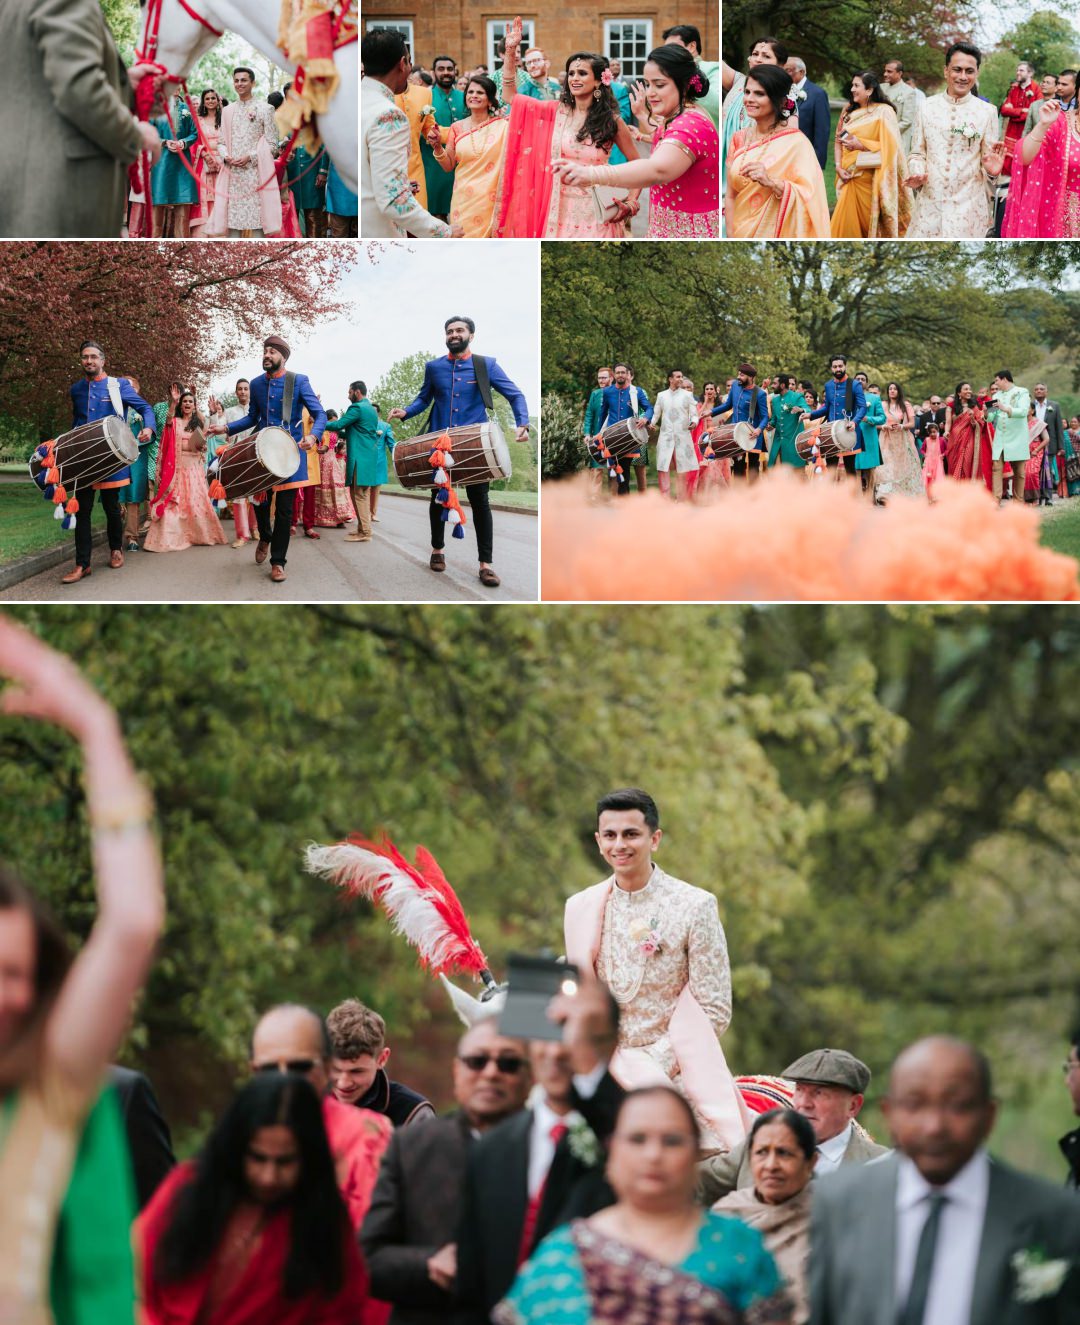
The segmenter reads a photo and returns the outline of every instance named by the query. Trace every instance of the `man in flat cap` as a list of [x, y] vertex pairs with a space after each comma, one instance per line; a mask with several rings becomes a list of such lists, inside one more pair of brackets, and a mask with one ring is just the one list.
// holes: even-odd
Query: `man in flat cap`
[[[274, 426], [287, 429], [300, 446], [300, 463], [294, 474], [274, 488], [264, 501], [254, 505], [259, 532], [255, 561], [261, 565], [270, 553], [271, 577], [276, 583], [286, 580], [285, 570], [297, 489], [308, 484], [308, 450], [318, 444], [327, 425], [326, 414], [306, 375], [284, 368], [292, 350], [282, 337], [273, 334], [264, 341], [263, 374], [250, 380], [250, 404], [247, 414], [228, 423], [214, 423], [207, 430], [207, 435], [232, 434]], [[313, 420], [310, 437], [304, 440], [303, 411], [306, 407]], [[211, 413], [218, 413], [217, 401], [210, 400]], [[270, 500], [274, 502], [274, 517], [271, 525]]]
[[[815, 1176], [833, 1172], [842, 1165], [863, 1164], [887, 1152], [887, 1147], [876, 1144], [856, 1120], [871, 1078], [870, 1068], [847, 1051], [825, 1048], [803, 1054], [781, 1074], [796, 1084], [791, 1106], [809, 1120], [819, 1143]], [[746, 1144], [742, 1143], [728, 1153], [709, 1157], [698, 1166], [698, 1195], [702, 1203], [710, 1206], [732, 1191], [753, 1184]]]
[[[753, 430], [754, 450], [765, 453], [768, 449], [764, 434], [769, 422], [769, 399], [767, 390], [756, 384], [757, 372], [756, 367], [747, 361], [738, 366], [736, 377], [732, 383], [728, 395], [711, 412], [713, 418], [730, 412], [727, 424], [748, 423]], [[732, 471], [735, 476], [748, 476], [748, 454], [744, 452], [732, 459]]]

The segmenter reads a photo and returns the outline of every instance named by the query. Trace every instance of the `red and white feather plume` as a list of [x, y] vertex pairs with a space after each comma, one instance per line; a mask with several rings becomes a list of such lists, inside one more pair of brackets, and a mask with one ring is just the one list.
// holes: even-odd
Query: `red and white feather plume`
[[328, 878], [348, 896], [365, 898], [383, 909], [391, 919], [394, 929], [416, 948], [422, 966], [441, 976], [453, 971], [471, 973], [491, 989], [497, 988], [483, 951], [472, 936], [461, 903], [432, 855], [424, 847], [417, 847], [415, 867], [387, 837], [377, 842], [352, 834], [346, 841], [325, 847], [312, 842], [305, 850], [306, 871]]

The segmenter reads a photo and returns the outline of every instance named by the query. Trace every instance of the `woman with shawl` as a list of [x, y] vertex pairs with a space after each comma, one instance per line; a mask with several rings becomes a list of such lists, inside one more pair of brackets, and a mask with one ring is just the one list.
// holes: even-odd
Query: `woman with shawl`
[[[474, 74], [468, 80], [465, 91], [465, 103], [470, 117], [456, 121], [445, 131], [433, 122], [425, 135], [437, 164], [446, 172], [454, 172], [453, 189], [449, 214], [451, 224], [461, 226], [466, 238], [485, 238], [491, 235], [498, 189], [499, 169], [506, 143], [507, 120], [499, 114], [499, 97], [494, 81], [484, 75]], [[447, 134], [444, 146], [442, 132]]]
[[958, 385], [946, 407], [945, 422], [945, 462], [948, 476], [957, 481], [982, 480], [988, 490], [992, 490], [992, 426], [987, 420], [985, 400], [976, 396], [969, 381]]
[[1040, 103], [1036, 125], [1021, 141], [1014, 158], [1014, 165], [1001, 232], [1003, 238], [1080, 238], [1080, 112], [1075, 108], [1064, 110], [1060, 101], [1051, 97]]
[[852, 79], [850, 100], [839, 118], [834, 146], [838, 197], [831, 224], [831, 236], [838, 238], [903, 238], [910, 220], [912, 196], [904, 184], [906, 163], [895, 110], [884, 94], [874, 73], [866, 71]]
[[[628, 196], [605, 203], [590, 185], [599, 181], [589, 177], [594, 169], [607, 162], [616, 142], [629, 160], [628, 165], [604, 170], [630, 170], [639, 155], [610, 88], [611, 76], [605, 56], [580, 51], [566, 59], [566, 86], [558, 100], [542, 101], [520, 94], [513, 96], [495, 207], [494, 237], [509, 238], [626, 238], [629, 219], [638, 212], [640, 186], [630, 183]], [[502, 86], [514, 87], [522, 21], [517, 17], [507, 34]], [[558, 162], [571, 162], [578, 172], [560, 173], [555, 167]]]
[[[735, 70], [724, 62], [722, 66], [722, 82], [724, 97], [722, 109], [723, 121], [722, 160], [722, 192], [726, 194], [726, 165], [734, 134], [749, 128], [750, 122], [746, 114], [743, 98], [746, 75]], [[787, 63], [788, 51], [776, 38], [766, 37], [755, 42], [751, 48], [748, 59], [748, 70], [752, 72], [758, 65], [769, 64], [780, 67]]]
[[790, 122], [796, 106], [790, 97], [791, 79], [785, 70], [764, 64], [747, 76], [743, 97], [751, 128], [734, 134], [729, 158], [725, 212], [729, 238], [826, 238], [831, 235], [824, 177], [810, 140]]

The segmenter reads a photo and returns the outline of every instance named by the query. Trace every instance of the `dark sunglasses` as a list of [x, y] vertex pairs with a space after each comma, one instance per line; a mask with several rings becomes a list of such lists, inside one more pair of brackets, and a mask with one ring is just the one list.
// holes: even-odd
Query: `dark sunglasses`
[[482, 1072], [494, 1060], [498, 1073], [506, 1075], [516, 1075], [525, 1064], [526, 1060], [519, 1056], [511, 1054], [504, 1054], [494, 1055], [486, 1053], [459, 1055], [460, 1061], [473, 1072]]
[[290, 1060], [283, 1063], [268, 1063], [257, 1065], [253, 1070], [257, 1073], [267, 1073], [283, 1071], [303, 1075], [311, 1072], [316, 1065], [316, 1059], [304, 1059]]

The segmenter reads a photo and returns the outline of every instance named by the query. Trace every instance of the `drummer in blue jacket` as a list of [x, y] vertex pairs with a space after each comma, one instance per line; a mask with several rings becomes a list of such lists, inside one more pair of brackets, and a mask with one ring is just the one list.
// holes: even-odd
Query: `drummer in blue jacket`
[[[853, 425], [856, 439], [861, 439], [860, 424], [866, 416], [867, 404], [862, 383], [848, 376], [846, 356], [834, 355], [829, 363], [832, 377], [824, 386], [823, 405], [804, 416], [806, 421], [824, 417], [829, 423], [846, 419]], [[856, 473], [856, 457], [852, 454], [844, 454], [844, 467], [851, 476]]]
[[[710, 412], [715, 417], [731, 411], [730, 424], [748, 423], [754, 431], [755, 444], [753, 449], [761, 453], [768, 450], [764, 435], [769, 422], [769, 404], [768, 391], [756, 385], [757, 368], [747, 361], [740, 365], [727, 397]], [[747, 473], [747, 452], [732, 459], [732, 471], [737, 477]]]
[[[470, 347], [475, 334], [475, 322], [469, 317], [453, 316], [443, 324], [448, 353], [446, 357], [426, 362], [421, 390], [408, 406], [390, 409], [387, 420], [412, 418], [431, 406], [425, 430], [432, 433], [451, 427], [487, 422], [487, 410], [476, 375], [475, 358]], [[479, 562], [479, 578], [486, 587], [497, 587], [501, 582], [491, 566], [493, 551], [493, 523], [489, 500], [489, 481], [464, 486], [475, 524]], [[529, 442], [529, 413], [524, 395], [493, 358], [483, 357], [490, 387], [509, 401], [517, 428], [516, 439], [520, 442]], [[429, 564], [432, 571], [445, 571], [445, 506], [437, 500], [438, 489], [433, 488], [429, 511], [432, 548]]]
[[[614, 382], [603, 389], [597, 437], [608, 426], [635, 416], [651, 423], [653, 415], [653, 408], [644, 389], [634, 384], [632, 367], [624, 363], [615, 363], [614, 368]], [[643, 494], [646, 490], [646, 473], [648, 460], [647, 443], [643, 441], [639, 458], [633, 461], [638, 491]], [[629, 482], [625, 471], [618, 477], [616, 490], [619, 495], [626, 495], [629, 491]]]

